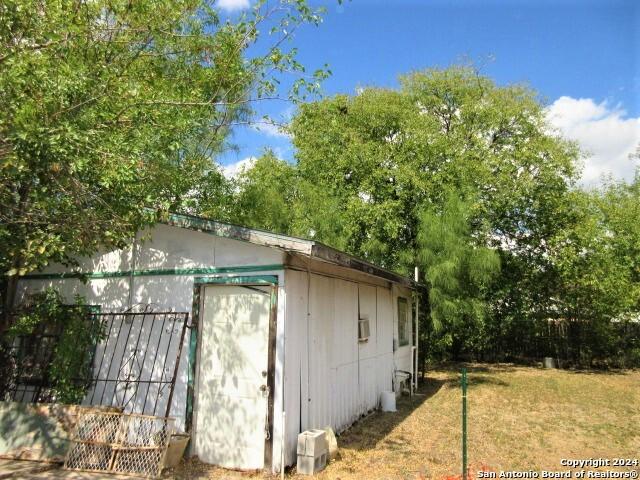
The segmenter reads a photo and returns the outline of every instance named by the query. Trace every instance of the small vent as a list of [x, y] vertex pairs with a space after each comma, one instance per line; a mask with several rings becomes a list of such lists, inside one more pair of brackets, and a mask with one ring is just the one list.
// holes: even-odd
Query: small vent
[[359, 342], [365, 342], [369, 340], [370, 334], [370, 327], [368, 314], [360, 318], [358, 324], [358, 338]]

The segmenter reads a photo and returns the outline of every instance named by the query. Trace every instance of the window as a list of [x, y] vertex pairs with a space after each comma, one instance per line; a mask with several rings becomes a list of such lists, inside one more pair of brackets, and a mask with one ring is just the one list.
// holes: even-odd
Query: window
[[411, 336], [411, 325], [409, 313], [409, 305], [407, 299], [402, 297], [398, 297], [397, 303], [398, 319], [398, 330], [399, 346], [409, 345]]

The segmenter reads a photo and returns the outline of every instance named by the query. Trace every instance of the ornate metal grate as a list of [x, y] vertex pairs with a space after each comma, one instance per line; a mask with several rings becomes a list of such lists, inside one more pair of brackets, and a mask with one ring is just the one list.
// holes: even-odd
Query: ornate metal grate
[[121, 406], [128, 413], [169, 416], [186, 331], [189, 327], [188, 322], [189, 314], [185, 312], [155, 312], [147, 310], [141, 312], [108, 313], [98, 314], [105, 333], [105, 340], [98, 345], [95, 356], [92, 387], [83, 403], [91, 405], [104, 405]]
[[[121, 407], [128, 413], [169, 416], [186, 333], [190, 327], [188, 312], [155, 312], [147, 305], [142, 312], [112, 312], [102, 313], [88, 312], [88, 320], [102, 331], [104, 338], [87, 355], [87, 371], [75, 381], [88, 387], [82, 405], [104, 405]], [[0, 349], [0, 400], [10, 400], [28, 403], [33, 402], [54, 402], [49, 372], [54, 352], [63, 330], [42, 327], [32, 334], [19, 336], [13, 344]]]

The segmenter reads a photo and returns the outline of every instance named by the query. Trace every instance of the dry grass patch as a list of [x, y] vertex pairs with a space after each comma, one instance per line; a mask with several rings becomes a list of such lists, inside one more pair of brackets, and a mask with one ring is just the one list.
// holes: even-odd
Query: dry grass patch
[[[638, 458], [640, 453], [640, 371], [614, 372], [576, 372], [507, 365], [474, 365], [469, 365], [468, 419], [469, 461], [472, 467], [487, 466], [495, 470], [561, 470], [560, 458], [611, 458], [625, 457]], [[459, 473], [461, 462], [461, 396], [459, 384], [459, 365], [431, 370], [418, 395], [412, 399], [405, 397], [400, 400], [397, 413], [376, 413], [362, 420], [340, 436], [338, 440], [342, 458], [328, 466], [317, 478], [322, 479], [387, 479], [441, 478]], [[195, 462], [189, 462], [186, 467], [175, 473], [178, 478], [235, 478], [266, 477], [260, 474], [242, 474], [209, 467]], [[288, 478], [304, 478], [289, 472]]]

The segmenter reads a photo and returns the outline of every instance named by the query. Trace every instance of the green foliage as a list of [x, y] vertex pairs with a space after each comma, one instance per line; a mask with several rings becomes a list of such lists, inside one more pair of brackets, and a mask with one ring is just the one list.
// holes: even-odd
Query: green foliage
[[455, 191], [464, 198], [477, 198], [477, 217], [485, 224], [482, 228], [525, 249], [531, 240], [526, 232], [538, 230], [539, 212], [550, 200], [566, 192], [573, 173], [577, 153], [574, 146], [547, 132], [543, 107], [537, 100], [536, 93], [522, 86], [500, 87], [468, 68], [454, 67], [443, 70], [428, 70], [401, 77], [401, 90], [366, 88], [354, 97], [340, 95], [302, 106], [291, 126], [301, 177], [313, 182], [340, 202], [343, 219], [343, 235], [348, 250], [389, 268], [409, 273], [416, 262], [418, 247], [416, 242], [421, 212], [426, 205], [443, 206], [448, 191]]
[[[297, 167], [277, 158], [272, 151], [268, 151], [248, 168], [243, 171], [233, 180], [234, 190], [230, 202], [230, 220], [239, 224], [312, 239], [321, 239], [339, 248], [345, 249], [342, 210], [339, 200], [325, 192], [323, 188], [312, 181], [301, 176]], [[205, 215], [211, 215], [210, 210], [205, 210]]]
[[104, 336], [99, 324], [92, 319], [90, 310], [81, 296], [76, 296], [73, 305], [65, 304], [62, 297], [55, 289], [50, 288], [40, 293], [35, 294], [22, 306], [16, 320], [6, 334], [6, 339], [10, 342], [17, 336], [28, 336], [34, 334], [59, 334], [59, 338], [55, 346], [50, 364], [46, 366], [46, 376], [51, 385], [53, 396], [58, 403], [79, 403], [86, 393], [92, 373], [92, 353], [98, 343]]
[[610, 184], [601, 191], [583, 192], [573, 192], [569, 199], [570, 221], [555, 233], [550, 240], [552, 261], [559, 275], [559, 295], [555, 296], [557, 309], [562, 317], [583, 320], [608, 320], [637, 310], [640, 306], [640, 231], [637, 220], [640, 214], [640, 190], [637, 179], [633, 185]]
[[292, 166], [276, 157], [272, 152], [268, 151], [262, 156], [249, 168], [241, 172], [236, 180], [238, 191], [235, 200], [236, 214], [233, 220], [240, 224], [282, 233], [289, 233], [291, 221], [293, 214], [293, 204], [296, 186], [295, 178], [296, 174], [295, 170]]
[[[299, 99], [315, 94], [327, 72], [322, 69], [308, 76], [296, 58], [296, 49], [286, 47], [294, 31], [304, 23], [319, 24], [321, 14], [302, 0], [260, 1], [235, 21], [221, 21], [213, 0], [62, 1], [6, 0], [0, 6], [0, 204], [0, 268], [5, 278], [5, 313], [12, 307], [16, 278], [53, 262], [74, 263], [76, 257], [94, 253], [99, 248], [123, 247], [140, 227], [156, 220], [153, 211], [215, 209], [214, 197], [221, 196], [217, 211], [225, 213], [226, 185], [211, 157], [226, 147], [226, 138], [234, 124], [251, 122], [251, 103], [273, 97], [281, 74], [293, 74], [294, 81], [288, 98]], [[262, 38], [261, 48], [251, 48]]]
[[[547, 125], [545, 108], [534, 91], [522, 85], [502, 86], [466, 67], [420, 71], [401, 77], [401, 89], [364, 88], [355, 96], [339, 95], [301, 106], [291, 125], [297, 160], [298, 184], [309, 182], [325, 201], [306, 208], [308, 229], [329, 215], [335, 228], [330, 235], [319, 229], [316, 238], [391, 269], [410, 275], [414, 265], [420, 265], [430, 288], [430, 319], [425, 318], [422, 341], [429, 358], [468, 357], [514, 358], [548, 350], [553, 340], [544, 339], [544, 325], [556, 321], [583, 322], [564, 340], [579, 349], [567, 346], [565, 354], [576, 362], [614, 355], [625, 345], [611, 321], [623, 315], [638, 315], [638, 258], [638, 179], [631, 185], [609, 185], [603, 191], [585, 192], [575, 187], [580, 153], [576, 145], [561, 138]], [[298, 194], [293, 203], [303, 202], [305, 197]], [[292, 216], [291, 230], [298, 218]]]
[[474, 238], [471, 231], [472, 213], [471, 204], [464, 202], [450, 192], [440, 212], [432, 207], [426, 209], [422, 216], [418, 236], [419, 251], [418, 256], [430, 288], [429, 293], [432, 320], [436, 331], [445, 325], [450, 329], [455, 329], [466, 323], [480, 323], [485, 319], [487, 308], [485, 298], [492, 281], [500, 270], [500, 259], [495, 251], [482, 245], [483, 239]]
[[[353, 97], [340, 95], [302, 106], [291, 125], [301, 179], [311, 181], [339, 206], [332, 214], [341, 216], [339, 236], [347, 251], [408, 275], [415, 265], [422, 265], [426, 280], [431, 283], [430, 301], [436, 327], [444, 324], [446, 328], [433, 332], [444, 349], [462, 348], [474, 338], [476, 348], [489, 343], [484, 323], [493, 320], [499, 309], [502, 316], [529, 313], [537, 306], [527, 301], [525, 307], [507, 297], [520, 299], [542, 291], [536, 275], [548, 271], [545, 240], [555, 228], [554, 213], [571, 186], [578, 155], [576, 147], [551, 133], [545, 121], [545, 111], [534, 91], [519, 85], [500, 86], [470, 68], [454, 67], [442, 70], [433, 69], [402, 76], [400, 90], [365, 88]], [[488, 291], [488, 279], [494, 277], [499, 263], [506, 269]], [[452, 193], [462, 199], [474, 199], [471, 204], [450, 205]], [[315, 210], [312, 218], [322, 218], [326, 211]], [[426, 322], [421, 331], [430, 333], [432, 325]], [[465, 325], [465, 339], [461, 334], [461, 324]], [[519, 282], [528, 275], [529, 281]]]

